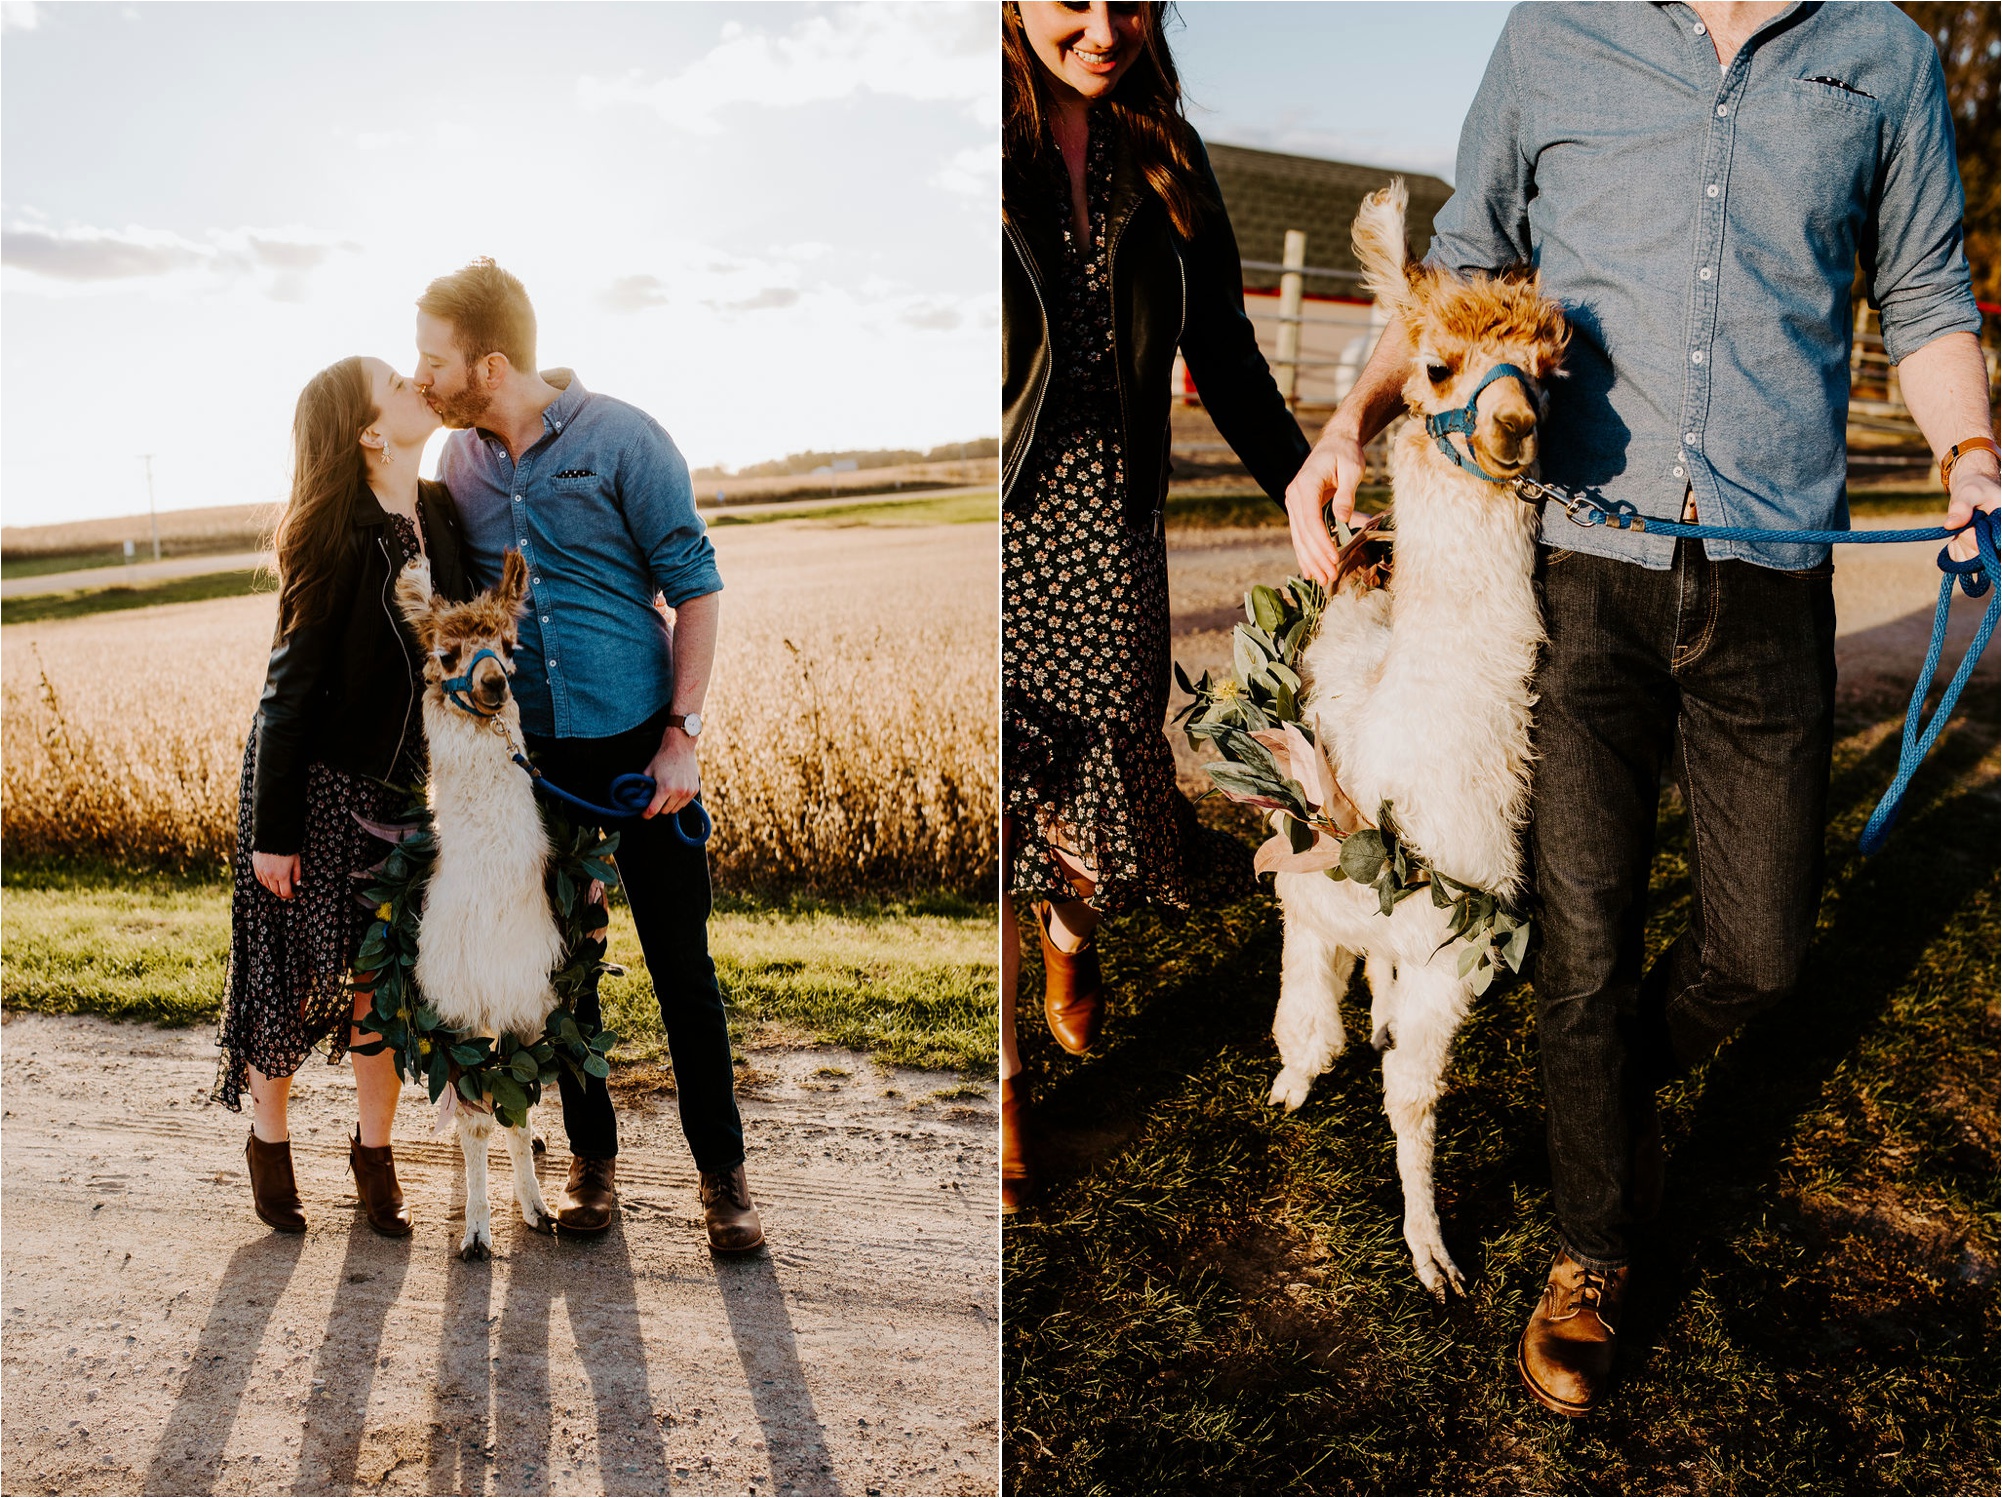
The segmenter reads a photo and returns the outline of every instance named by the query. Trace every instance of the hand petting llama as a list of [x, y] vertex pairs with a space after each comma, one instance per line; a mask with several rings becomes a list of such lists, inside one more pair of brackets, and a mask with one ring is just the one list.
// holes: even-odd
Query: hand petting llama
[[[1368, 815], [1389, 804], [1400, 840], [1431, 869], [1510, 904], [1524, 880], [1520, 841], [1530, 785], [1531, 678], [1543, 632], [1533, 581], [1539, 513], [1509, 486], [1534, 468], [1544, 382], [1559, 373], [1570, 330], [1530, 271], [1464, 278], [1411, 260], [1405, 237], [1406, 192], [1401, 179], [1366, 199], [1353, 228], [1353, 244], [1371, 291], [1409, 329], [1416, 357], [1403, 395], [1415, 416], [1400, 432], [1393, 450], [1394, 533], [1388, 587], [1336, 589], [1302, 653], [1303, 711], [1342, 795]], [[1283, 1064], [1269, 1100], [1295, 1110], [1346, 1043], [1339, 1005], [1359, 955], [1371, 990], [1371, 1038], [1382, 1052], [1385, 1096], [1405, 1199], [1405, 1236], [1420, 1280], [1440, 1299], [1464, 1283], [1442, 1240], [1433, 1191], [1434, 1120], [1452, 1040], [1474, 995], [1448, 911], [1426, 897], [1400, 900], [1386, 915], [1380, 889], [1297, 870], [1275, 879], [1285, 924], [1281, 992], [1273, 1028]]]
[[[432, 593], [428, 566], [419, 560], [405, 568], [397, 584], [397, 601], [426, 652], [423, 712], [430, 756], [429, 802], [438, 844], [425, 898], [414, 975], [426, 1001], [455, 1032], [539, 1041], [557, 1000], [549, 977], [563, 956], [563, 943], [544, 887], [550, 847], [529, 775], [513, 762], [511, 745], [519, 741], [519, 708], [508, 687], [517, 623], [527, 591], [527, 568], [519, 552], [508, 551], [497, 588], [457, 606]], [[487, 1258], [492, 1242], [486, 1157], [495, 1115], [456, 1100], [455, 1089], [447, 1089], [465, 1162], [467, 1222], [459, 1253], [466, 1259]], [[535, 1176], [531, 1129], [528, 1121], [503, 1129], [512, 1159], [516, 1204], [525, 1223], [539, 1230], [554, 1221]]]

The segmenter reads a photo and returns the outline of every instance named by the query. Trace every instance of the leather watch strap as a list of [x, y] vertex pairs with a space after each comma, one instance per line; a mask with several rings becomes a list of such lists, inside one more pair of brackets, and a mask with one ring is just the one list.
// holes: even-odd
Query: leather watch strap
[[1950, 491], [1950, 481], [1952, 470], [1962, 456], [1971, 451], [1986, 451], [2002, 459], [2002, 448], [1995, 440], [1985, 436], [1975, 436], [1954, 444], [1940, 460], [1939, 469], [1942, 488]]

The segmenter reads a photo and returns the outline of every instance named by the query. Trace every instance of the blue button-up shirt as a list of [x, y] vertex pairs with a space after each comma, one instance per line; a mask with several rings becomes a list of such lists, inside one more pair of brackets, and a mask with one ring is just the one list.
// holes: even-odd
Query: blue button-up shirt
[[671, 606], [722, 589], [714, 552], [695, 507], [688, 467], [667, 433], [645, 413], [616, 399], [590, 393], [566, 371], [552, 371], [550, 381], [568, 385], [543, 414], [544, 434], [514, 462], [501, 439], [476, 428], [452, 433], [438, 469], [461, 515], [470, 573], [484, 587], [497, 582], [505, 550], [520, 549], [530, 570], [530, 603], [521, 623], [514, 686], [525, 731], [546, 737], [608, 737], [640, 724], [672, 699], [673, 665], [668, 631], [652, 600], [659, 591]]
[[[1844, 528], [1852, 280], [1858, 263], [1893, 362], [1946, 333], [1980, 328], [1962, 245], [1963, 200], [1947, 97], [1934, 43], [1887, 3], [1795, 4], [1755, 34], [1724, 69], [1698, 14], [1682, 3], [1528, 4], [1511, 11], [1460, 136], [1454, 195], [1437, 215], [1430, 259], [1465, 272], [1530, 260], [1574, 324], [1566, 378], [1554, 382], [1541, 462], [1545, 479], [1631, 503], [1648, 518], [1678, 519], [1690, 488], [1704, 522], [1763, 528]], [[1675, 543], [1666, 536], [1574, 527], [1553, 504], [1543, 518], [1548, 543], [1667, 568]], [[1827, 558], [1823, 547], [1707, 542], [1708, 555], [1801, 570]]]

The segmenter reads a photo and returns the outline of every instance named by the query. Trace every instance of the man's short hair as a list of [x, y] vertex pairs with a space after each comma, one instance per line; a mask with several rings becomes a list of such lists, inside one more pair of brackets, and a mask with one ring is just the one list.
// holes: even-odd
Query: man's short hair
[[497, 351], [505, 356], [516, 370], [535, 373], [536, 321], [529, 298], [520, 280], [497, 265], [490, 257], [480, 257], [461, 269], [433, 280], [417, 302], [418, 309], [453, 325], [455, 345], [469, 364]]

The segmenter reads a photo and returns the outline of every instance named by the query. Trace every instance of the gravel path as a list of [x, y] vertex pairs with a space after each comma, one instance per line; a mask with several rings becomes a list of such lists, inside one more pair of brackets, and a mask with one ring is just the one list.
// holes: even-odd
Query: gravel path
[[[10, 1014], [0, 1037], [4, 1101], [4, 1424], [0, 1486], [7, 1493], [990, 1493], [997, 1490], [998, 1320], [995, 1115], [990, 1105], [931, 1098], [958, 1078], [889, 1069], [842, 1051], [754, 1052], [744, 1100], [751, 1184], [767, 1226], [768, 1249], [738, 1261], [711, 1256], [702, 1239], [694, 1176], [671, 1104], [643, 1074], [622, 1095], [621, 1218], [602, 1239], [555, 1239], [530, 1233], [511, 1209], [503, 1151], [495, 1175], [496, 1259], [467, 1265], [453, 1257], [464, 1193], [456, 1143], [432, 1140], [422, 1093], [407, 1093], [396, 1131], [399, 1170], [418, 1230], [405, 1241], [380, 1239], [361, 1220], [345, 1170], [352, 1073], [310, 1060], [295, 1085], [292, 1135], [311, 1230], [300, 1238], [269, 1233], [250, 1215], [242, 1149], [247, 1122], [206, 1105], [215, 1054], [206, 1032]], [[553, 1140], [540, 1174], [552, 1200], [568, 1166], [554, 1100], [536, 1115]]]

